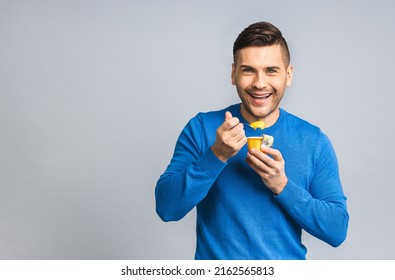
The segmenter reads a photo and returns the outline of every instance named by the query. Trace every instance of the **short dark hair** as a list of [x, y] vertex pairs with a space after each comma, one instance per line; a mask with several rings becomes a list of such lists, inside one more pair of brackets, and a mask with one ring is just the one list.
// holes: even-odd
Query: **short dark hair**
[[280, 30], [276, 27], [270, 23], [266, 22], [258, 22], [250, 25], [241, 32], [236, 39], [233, 46], [233, 54], [234, 62], [236, 62], [236, 57], [237, 51], [243, 48], [254, 46], [270, 46], [278, 44], [282, 47], [284, 59], [287, 66], [290, 62], [290, 55], [287, 43]]

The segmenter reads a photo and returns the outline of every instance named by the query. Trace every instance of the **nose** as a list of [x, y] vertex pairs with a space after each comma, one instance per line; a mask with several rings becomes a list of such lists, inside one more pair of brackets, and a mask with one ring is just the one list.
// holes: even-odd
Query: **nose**
[[254, 78], [252, 85], [254, 88], [258, 89], [262, 89], [266, 87], [266, 79], [262, 73], [257, 73]]

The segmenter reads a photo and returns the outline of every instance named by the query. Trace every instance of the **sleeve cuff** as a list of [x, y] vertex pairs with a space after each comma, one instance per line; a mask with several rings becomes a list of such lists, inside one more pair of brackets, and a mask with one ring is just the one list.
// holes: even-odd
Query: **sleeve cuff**
[[274, 196], [277, 201], [287, 210], [289, 210], [292, 208], [299, 202], [303, 195], [303, 189], [296, 185], [292, 180], [288, 179], [288, 183], [280, 194]]

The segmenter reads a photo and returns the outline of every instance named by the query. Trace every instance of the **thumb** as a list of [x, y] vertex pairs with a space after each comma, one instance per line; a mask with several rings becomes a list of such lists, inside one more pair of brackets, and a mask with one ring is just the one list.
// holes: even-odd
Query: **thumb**
[[226, 111], [225, 116], [225, 121], [231, 119], [233, 117], [231, 113], [228, 111]]

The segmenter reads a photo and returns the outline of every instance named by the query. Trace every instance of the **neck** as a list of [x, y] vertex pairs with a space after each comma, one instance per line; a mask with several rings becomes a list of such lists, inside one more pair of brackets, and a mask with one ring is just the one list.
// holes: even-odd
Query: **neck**
[[269, 127], [276, 123], [276, 122], [278, 119], [280, 114], [280, 110], [279, 107], [277, 107], [271, 112], [265, 116], [257, 116], [252, 114], [247, 111], [243, 105], [242, 103], [241, 105], [241, 114], [245, 120], [249, 123], [251, 123], [255, 121], [260, 120], [265, 122], [266, 127]]

